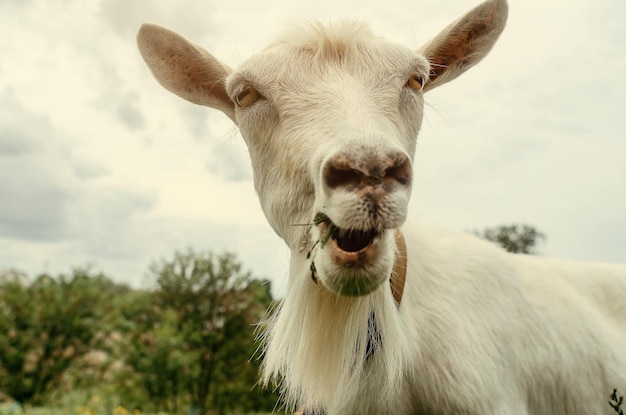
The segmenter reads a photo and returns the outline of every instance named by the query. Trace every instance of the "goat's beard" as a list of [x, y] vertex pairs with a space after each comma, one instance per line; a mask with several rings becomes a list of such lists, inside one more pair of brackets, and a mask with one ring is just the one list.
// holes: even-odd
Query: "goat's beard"
[[[408, 330], [403, 324], [388, 284], [383, 284], [369, 295], [357, 297], [338, 296], [322, 286], [311, 281], [308, 263], [303, 255], [293, 253], [291, 278], [285, 299], [273, 314], [269, 316], [262, 338], [265, 348], [263, 380], [266, 384], [271, 381], [279, 382], [283, 400], [289, 410], [299, 406], [313, 408], [334, 406], [356, 395], [363, 386], [364, 378], [376, 383], [376, 388], [382, 399], [393, 400], [401, 390], [400, 386], [407, 369], [410, 352]], [[381, 341], [375, 353], [368, 357], [368, 343], [372, 335], [371, 317], [375, 319], [377, 335]]]

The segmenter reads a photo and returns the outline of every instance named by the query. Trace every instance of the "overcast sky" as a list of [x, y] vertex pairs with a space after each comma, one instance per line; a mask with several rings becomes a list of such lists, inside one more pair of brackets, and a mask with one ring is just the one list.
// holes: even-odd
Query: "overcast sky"
[[[0, 269], [16, 268], [30, 274], [67, 272], [74, 266], [90, 265], [119, 281], [143, 286], [150, 261], [171, 255], [177, 249], [233, 251], [255, 276], [273, 279], [276, 294], [283, 293], [288, 267], [288, 250], [266, 223], [254, 193], [245, 144], [229, 120], [221, 113], [186, 102], [164, 90], [152, 78], [135, 47], [135, 33], [142, 22], [155, 22], [184, 34], [232, 67], [260, 49], [289, 22], [315, 19], [359, 18], [369, 23], [376, 33], [416, 49], [449, 23], [479, 2], [471, 0], [355, 0], [341, 1], [170, 0], [150, 1], [106, 0], [0, 0]], [[489, 57], [462, 77], [427, 94], [425, 120], [418, 142], [411, 215], [463, 230], [513, 223], [529, 223], [548, 235], [541, 254], [582, 260], [626, 262], [626, 2], [621, 0], [510, 0], [509, 25]]]

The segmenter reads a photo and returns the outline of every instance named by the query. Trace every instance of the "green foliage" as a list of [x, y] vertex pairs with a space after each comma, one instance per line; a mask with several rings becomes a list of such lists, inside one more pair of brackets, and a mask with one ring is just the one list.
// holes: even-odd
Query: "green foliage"
[[528, 225], [504, 225], [491, 228], [487, 228], [482, 231], [474, 231], [473, 233], [482, 238], [495, 243], [499, 245], [509, 252], [515, 253], [532, 254], [536, 254], [536, 247], [540, 240], [545, 240], [545, 235], [537, 230], [533, 227]]
[[91, 351], [98, 338], [104, 335], [100, 324], [106, 311], [105, 293], [112, 293], [125, 288], [117, 286], [101, 274], [92, 274], [86, 269], [75, 269], [70, 276], [61, 275], [56, 279], [44, 273], [29, 284], [25, 276], [16, 272], [7, 272], [0, 277], [0, 390], [20, 402], [36, 405], [41, 403], [52, 385], [58, 384], [70, 365]]
[[620, 415], [624, 415], [624, 413], [622, 409], [622, 405], [624, 402], [624, 398], [625, 397], [621, 396], [618, 397], [616, 388], [615, 388], [610, 396], [610, 400], [609, 403], [610, 405], [614, 410], [616, 412]]
[[[257, 387], [259, 361], [251, 358], [256, 352], [254, 328], [272, 301], [269, 282], [252, 278], [232, 254], [197, 253], [190, 250], [152, 265], [151, 271], [155, 284], [152, 290], [131, 289], [114, 283], [102, 275], [79, 269], [68, 275], [41, 275], [32, 280], [17, 272], [0, 273], [0, 402], [9, 402], [0, 408], [2, 415], [9, 410], [21, 414], [26, 407], [30, 413], [96, 414], [157, 412], [195, 414], [230, 414], [271, 412], [277, 399], [276, 393]], [[75, 391], [91, 391], [83, 397]], [[44, 404], [49, 405], [41, 412], [36, 408]], [[96, 401], [94, 396], [103, 396], [102, 400]]]
[[[261, 394], [253, 388], [258, 377], [258, 366], [249, 358], [254, 352], [254, 326], [271, 300], [268, 283], [255, 280], [241, 266], [232, 254], [214, 255], [210, 253], [196, 253], [190, 250], [186, 253], [177, 252], [172, 259], [153, 264], [151, 268], [158, 289], [151, 294], [143, 311], [134, 315], [133, 326], [129, 333], [129, 346], [125, 360], [133, 372], [141, 374], [140, 384], [154, 409], [176, 412], [187, 405], [204, 414], [209, 406], [219, 414], [248, 405], [259, 406], [265, 409], [275, 401], [275, 397]], [[131, 315], [136, 312], [124, 311]]]

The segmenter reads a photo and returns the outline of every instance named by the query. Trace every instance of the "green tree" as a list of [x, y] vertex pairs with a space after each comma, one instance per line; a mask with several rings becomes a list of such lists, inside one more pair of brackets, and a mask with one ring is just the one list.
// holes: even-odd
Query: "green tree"
[[[126, 362], [137, 373], [141, 373], [141, 384], [158, 410], [180, 411], [183, 404], [189, 405], [201, 413], [206, 413], [209, 407], [221, 413], [249, 404], [251, 392], [258, 378], [258, 365], [249, 359], [254, 351], [254, 327], [271, 301], [269, 283], [253, 279], [232, 254], [197, 253], [189, 249], [186, 253], [176, 252], [173, 258], [153, 264], [151, 268], [157, 287], [143, 312], [136, 314]], [[271, 409], [268, 400], [254, 397], [264, 410]]]
[[107, 295], [124, 288], [115, 284], [102, 274], [91, 274], [87, 269], [75, 269], [70, 276], [61, 275], [56, 279], [44, 273], [30, 283], [25, 275], [15, 272], [9, 272], [0, 276], [0, 390], [20, 402], [35, 405], [41, 404], [53, 385], [58, 384], [63, 375], [75, 360], [89, 352], [99, 337], [103, 336], [100, 322], [107, 309]]
[[504, 225], [491, 228], [487, 228], [482, 231], [474, 231], [473, 233], [482, 238], [495, 243], [499, 245], [509, 252], [515, 253], [532, 254], [536, 254], [536, 248], [539, 242], [546, 239], [544, 234], [533, 227], [528, 225], [515, 225]]

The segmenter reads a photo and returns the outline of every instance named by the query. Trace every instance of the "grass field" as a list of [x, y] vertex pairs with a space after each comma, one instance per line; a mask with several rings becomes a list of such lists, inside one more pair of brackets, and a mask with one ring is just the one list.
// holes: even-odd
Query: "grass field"
[[[60, 399], [58, 404], [42, 407], [32, 407], [24, 408], [16, 403], [0, 403], [0, 415], [202, 415], [191, 409], [187, 409], [177, 414], [165, 412], [144, 412], [138, 409], [134, 409], [128, 408], [121, 404], [117, 403], [115, 398], [109, 397], [101, 397], [98, 395], [88, 395], [82, 392], [73, 393]], [[284, 413], [276, 411], [274, 414], [262, 413], [231, 414], [234, 415], [284, 415]]]

